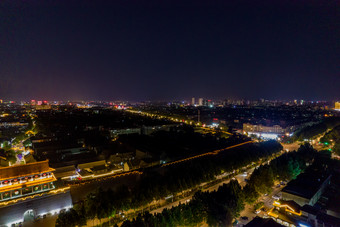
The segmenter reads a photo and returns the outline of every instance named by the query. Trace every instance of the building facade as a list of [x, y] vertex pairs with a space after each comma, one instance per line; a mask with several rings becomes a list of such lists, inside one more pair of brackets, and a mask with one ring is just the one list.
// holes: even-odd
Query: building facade
[[37, 162], [27, 164], [0, 168], [0, 202], [27, 196], [48, 191], [54, 189], [55, 187], [53, 182], [57, 180], [56, 179], [53, 173], [54, 169], [49, 167], [48, 160], [45, 161]]
[[335, 102], [335, 108], [334, 109], [338, 111], [340, 111], [340, 102]]
[[266, 133], [284, 134], [289, 131], [285, 128], [282, 128], [280, 125], [266, 126], [259, 124], [260, 125], [255, 125], [247, 123], [244, 123], [243, 125], [243, 129], [245, 132], [249, 132]]
[[194, 96], [191, 100], [191, 105], [195, 105], [195, 99]]

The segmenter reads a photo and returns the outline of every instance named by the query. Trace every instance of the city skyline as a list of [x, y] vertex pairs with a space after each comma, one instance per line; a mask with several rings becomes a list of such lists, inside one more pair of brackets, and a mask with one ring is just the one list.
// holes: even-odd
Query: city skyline
[[110, 2], [72, 1], [46, 1], [12, 2], [2, 1], [0, 5], [0, 12], [7, 19], [0, 22], [0, 43], [2, 47], [0, 54], [0, 97], [4, 99], [25, 100], [35, 99], [48, 100], [107, 100], [118, 99], [142, 101], [151, 100], [189, 99], [193, 96], [219, 99], [227, 97], [238, 99], [293, 99], [316, 100], [337, 100], [340, 95], [338, 87], [340, 83], [337, 59], [339, 59], [338, 43], [339, 37], [336, 9], [340, 4], [336, 1], [305, 1], [284, 3], [280, 2], [209, 2], [205, 1], [185, 2], [170, 1], [160, 2], [121, 1]]
[[0, 227], [37, 226], [51, 227], [92, 226], [142, 227], [179, 226], [310, 227], [317, 226], [340, 227], [340, 77], [339, 70], [340, 48], [340, 0], [261, 1], [245, 0], [110, 0], [0, 0]]

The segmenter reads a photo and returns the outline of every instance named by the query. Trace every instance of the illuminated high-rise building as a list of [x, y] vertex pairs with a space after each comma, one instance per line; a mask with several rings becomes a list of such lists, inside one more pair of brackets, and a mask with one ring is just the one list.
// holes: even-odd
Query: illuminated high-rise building
[[191, 105], [195, 105], [195, 98], [193, 97], [191, 101]]
[[334, 109], [338, 111], [340, 111], [340, 102], [335, 102], [335, 106]]
[[199, 98], [198, 100], [198, 104], [199, 106], [203, 106], [203, 98]]

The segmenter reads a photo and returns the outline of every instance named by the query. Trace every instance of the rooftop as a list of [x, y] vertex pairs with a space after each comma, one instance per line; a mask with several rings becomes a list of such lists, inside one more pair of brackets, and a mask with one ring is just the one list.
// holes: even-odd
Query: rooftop
[[319, 211], [318, 209], [310, 205], [306, 204], [302, 207], [301, 206], [301, 211], [303, 211], [310, 214], [315, 215], [317, 215]]
[[260, 217], [256, 216], [258, 217], [255, 217], [252, 221], [245, 225], [245, 227], [281, 227], [283, 226], [279, 224], [272, 219], [270, 218], [264, 219]]
[[0, 180], [2, 180], [19, 177], [25, 176], [32, 175], [44, 172], [54, 171], [55, 170], [49, 167], [48, 159], [44, 161], [37, 162], [21, 165], [12, 166], [6, 167], [1, 167], [0, 170]]
[[284, 192], [296, 195], [307, 199], [311, 199], [314, 196], [321, 186], [330, 175], [330, 174], [323, 173], [318, 171], [311, 171], [300, 174], [296, 179], [289, 182], [286, 187], [283, 188], [282, 192]]
[[330, 226], [335, 226], [339, 227], [340, 225], [340, 218], [335, 217], [325, 214], [321, 213], [320, 212], [317, 216], [318, 223], [320, 223], [320, 222]]

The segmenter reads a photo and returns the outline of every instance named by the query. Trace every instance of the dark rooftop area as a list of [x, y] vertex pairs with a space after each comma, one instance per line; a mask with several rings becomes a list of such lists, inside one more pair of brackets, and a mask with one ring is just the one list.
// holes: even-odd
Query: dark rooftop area
[[318, 209], [310, 205], [307, 204], [305, 205], [302, 207], [301, 206], [301, 210], [310, 214], [317, 215], [317, 214], [319, 211]]
[[319, 189], [322, 184], [330, 175], [331, 174], [323, 172], [312, 170], [309, 171], [301, 174], [296, 178], [296, 179], [289, 182], [286, 187], [283, 188], [282, 192], [285, 192], [299, 196], [304, 198], [311, 199]]
[[317, 215], [317, 219], [322, 222], [328, 226], [330, 225], [340, 227], [340, 218], [337, 218], [326, 214], [320, 213]]
[[258, 217], [255, 217], [252, 221], [245, 225], [245, 227], [281, 227], [284, 225], [281, 225], [274, 221], [274, 220], [270, 218], [264, 219], [260, 217], [256, 216]]

